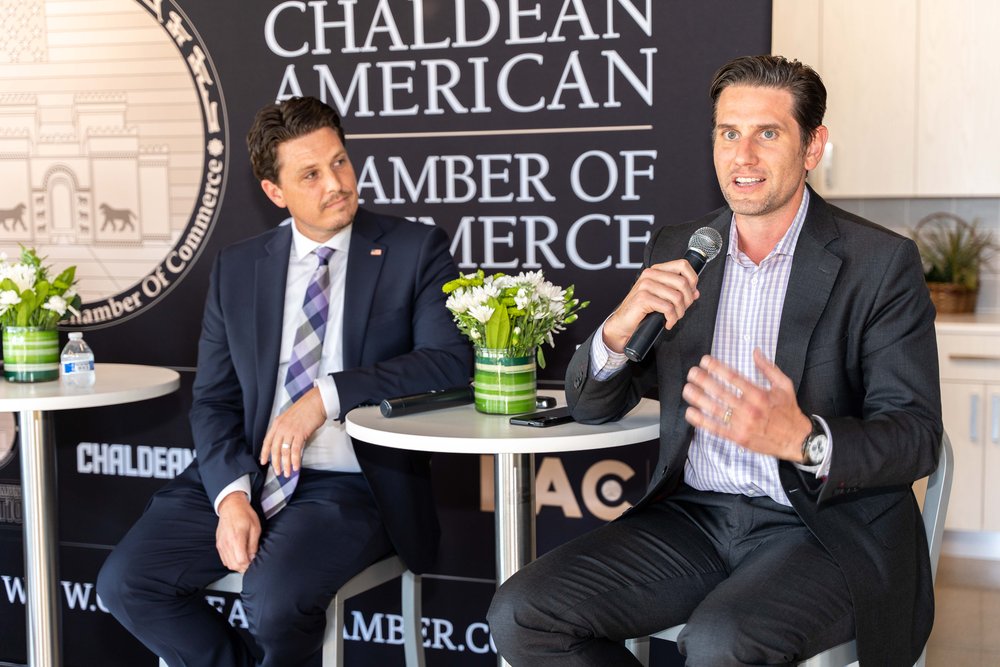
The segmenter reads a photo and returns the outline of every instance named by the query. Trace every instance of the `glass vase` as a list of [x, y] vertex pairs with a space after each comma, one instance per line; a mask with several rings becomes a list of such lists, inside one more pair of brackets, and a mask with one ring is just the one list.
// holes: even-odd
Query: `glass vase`
[[512, 356], [509, 350], [477, 347], [475, 352], [474, 387], [475, 406], [478, 411], [490, 414], [518, 414], [535, 410], [537, 381], [536, 372], [536, 360], [534, 348], [526, 356]]
[[3, 369], [5, 379], [10, 382], [28, 383], [57, 380], [59, 376], [59, 342], [57, 329], [51, 328], [4, 326], [2, 338], [3, 352]]

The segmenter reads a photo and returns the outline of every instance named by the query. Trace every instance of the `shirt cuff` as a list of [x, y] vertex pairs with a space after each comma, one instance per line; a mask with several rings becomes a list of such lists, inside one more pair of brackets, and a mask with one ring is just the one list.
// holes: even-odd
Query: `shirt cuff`
[[223, 489], [216, 498], [214, 502], [214, 508], [217, 516], [219, 512], [219, 506], [223, 499], [234, 492], [241, 491], [246, 494], [248, 501], [251, 497], [251, 486], [248, 474], [240, 477], [225, 487]]
[[314, 379], [314, 386], [319, 389], [320, 394], [326, 413], [328, 420], [334, 420], [339, 419], [341, 407], [339, 399], [339, 393], [336, 387], [336, 383], [330, 375], [325, 375]]
[[603, 343], [603, 332], [604, 324], [602, 324], [593, 337], [590, 353], [591, 376], [595, 379], [601, 381], [608, 380], [626, 366], [628, 359], [625, 354], [613, 351]]
[[823, 459], [817, 464], [809, 466], [797, 463], [793, 464], [804, 472], [814, 472], [817, 479], [825, 479], [829, 474], [832, 461], [833, 439], [828, 425], [823, 418], [816, 415], [812, 415], [822, 427], [827, 438], [827, 448]]

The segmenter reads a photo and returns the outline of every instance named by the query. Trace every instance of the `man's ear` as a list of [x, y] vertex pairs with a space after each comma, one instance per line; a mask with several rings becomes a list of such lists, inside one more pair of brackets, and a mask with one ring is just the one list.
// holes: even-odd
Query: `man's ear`
[[274, 204], [280, 208], [285, 208], [286, 206], [282, 191], [279, 185], [269, 180], [265, 179], [260, 182], [261, 187], [266, 195]]
[[813, 134], [805, 153], [805, 167], [808, 172], [814, 170], [821, 160], [825, 150], [829, 135], [828, 128], [822, 125], [818, 126]]

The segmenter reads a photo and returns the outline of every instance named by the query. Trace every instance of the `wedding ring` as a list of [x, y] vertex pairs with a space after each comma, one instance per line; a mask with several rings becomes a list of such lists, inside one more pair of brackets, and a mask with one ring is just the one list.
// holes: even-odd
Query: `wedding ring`
[[727, 407], [722, 418], [722, 422], [725, 426], [729, 426], [733, 415], [733, 410], [731, 407]]
[[282, 443], [281, 446], [282, 449], [285, 450], [291, 449], [291, 446], [293, 446], [289, 443]]

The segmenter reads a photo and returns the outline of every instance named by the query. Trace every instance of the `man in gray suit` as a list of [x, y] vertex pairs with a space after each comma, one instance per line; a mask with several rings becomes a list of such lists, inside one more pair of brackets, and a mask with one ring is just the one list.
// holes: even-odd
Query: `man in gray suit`
[[[714, 104], [713, 152], [716, 172], [728, 206], [691, 223], [659, 229], [646, 248], [645, 269], [620, 305], [574, 356], [567, 373], [567, 397], [578, 422], [597, 423], [621, 418], [647, 393], [655, 391], [661, 405], [660, 455], [645, 497], [619, 519], [550, 552], [515, 575], [498, 592], [488, 615], [497, 648], [515, 667], [637, 664], [620, 642], [685, 622], [678, 644], [689, 665], [789, 664], [856, 637], [861, 664], [912, 665], [920, 654], [933, 622], [933, 592], [926, 539], [911, 484], [935, 469], [942, 431], [933, 309], [913, 242], [824, 202], [804, 181], [822, 157], [829, 131], [822, 124], [827, 91], [812, 68], [774, 55], [738, 58], [719, 69], [710, 90]], [[683, 256], [692, 232], [704, 226], [715, 228], [724, 240], [720, 256], [697, 275]], [[637, 327], [649, 313], [663, 313], [666, 330], [643, 361], [630, 363], [621, 352]]]

